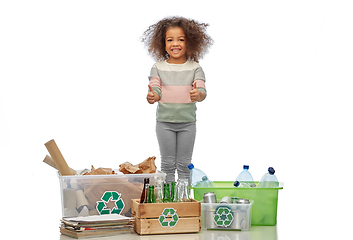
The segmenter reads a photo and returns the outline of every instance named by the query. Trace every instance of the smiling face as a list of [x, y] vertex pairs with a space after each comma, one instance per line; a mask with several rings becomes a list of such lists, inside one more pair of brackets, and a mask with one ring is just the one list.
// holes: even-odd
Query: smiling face
[[169, 59], [166, 61], [169, 63], [177, 64], [181, 64], [186, 62], [186, 55], [185, 57], [186, 51], [186, 39], [185, 34], [182, 28], [178, 27], [170, 27], [166, 32], [166, 36], [165, 40], [166, 50], [169, 55]]

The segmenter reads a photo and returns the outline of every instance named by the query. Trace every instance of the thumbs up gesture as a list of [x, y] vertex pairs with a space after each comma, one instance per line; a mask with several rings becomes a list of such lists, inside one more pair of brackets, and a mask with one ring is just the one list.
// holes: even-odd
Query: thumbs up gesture
[[192, 102], [194, 102], [198, 101], [199, 97], [199, 93], [200, 94], [196, 86], [196, 82], [193, 83], [193, 88], [190, 92], [190, 98]]
[[159, 100], [159, 97], [157, 93], [155, 93], [150, 85], [148, 85], [149, 89], [149, 93], [147, 95], [147, 100], [150, 104], [154, 104], [155, 102]]

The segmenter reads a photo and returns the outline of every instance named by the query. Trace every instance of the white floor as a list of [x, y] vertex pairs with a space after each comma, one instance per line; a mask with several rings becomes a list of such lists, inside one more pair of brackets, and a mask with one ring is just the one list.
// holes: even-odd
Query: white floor
[[[211, 231], [207, 230], [203, 230], [199, 233], [187, 234], [179, 234], [157, 235], [150, 235], [140, 236], [136, 233], [130, 234], [124, 234], [112, 236], [108, 236], [100, 239], [108, 240], [119, 239], [133, 240], [134, 239], [155, 240], [164, 239], [177, 240], [181, 239], [186, 240], [259, 240], [277, 240], [277, 226], [254, 226], [248, 231], [219, 231], [215, 230]], [[70, 240], [74, 238], [72, 238], [64, 235], [60, 235], [60, 240]], [[50, 239], [58, 239], [56, 238], [47, 238]], [[97, 238], [88, 238], [91, 239], [99, 239]]]

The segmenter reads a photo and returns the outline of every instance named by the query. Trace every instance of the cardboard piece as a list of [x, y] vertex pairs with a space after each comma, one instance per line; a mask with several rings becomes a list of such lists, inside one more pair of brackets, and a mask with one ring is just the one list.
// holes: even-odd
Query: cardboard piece
[[136, 165], [133, 165], [129, 162], [125, 162], [119, 165], [119, 171], [125, 174], [143, 174], [156, 173], [157, 166], [156, 168], [155, 161], [156, 157], [154, 156], [148, 158], [142, 162]]
[[91, 165], [91, 171], [89, 172], [84, 173], [83, 175], [105, 175], [116, 174], [115, 171], [110, 168], [101, 168], [95, 169], [93, 165]]
[[66, 175], [73, 175], [67, 163], [63, 157], [61, 153], [54, 140], [55, 139], [48, 141], [45, 145], [51, 156], [53, 160], [61, 175], [65, 176]]
[[[54, 161], [50, 156], [46, 155], [45, 160], [44, 158], [43, 162], [56, 169], [57, 171], [58, 169]], [[72, 175], [76, 175], [77, 172], [73, 169], [71, 167], [70, 170], [72, 174]]]

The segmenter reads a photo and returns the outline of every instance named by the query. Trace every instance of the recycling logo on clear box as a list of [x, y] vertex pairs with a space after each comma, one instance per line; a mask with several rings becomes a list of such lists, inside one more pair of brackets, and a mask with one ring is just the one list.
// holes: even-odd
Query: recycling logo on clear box
[[233, 218], [233, 213], [230, 207], [224, 206], [219, 206], [215, 211], [213, 219], [215, 223], [218, 227], [229, 227], [233, 221], [234, 217]]
[[170, 228], [174, 227], [177, 223], [179, 219], [179, 218], [177, 214], [175, 209], [171, 208], [165, 208], [162, 213], [163, 214], [159, 216], [159, 222], [162, 227], [170, 227]]
[[[123, 209], [124, 209], [125, 205], [121, 197], [121, 194], [115, 191], [105, 191], [101, 198], [102, 201], [97, 201], [96, 208], [97, 210], [100, 215], [113, 214], [120, 214]], [[110, 201], [114, 202], [114, 206], [113, 209], [109, 209], [106, 204], [109, 202]]]

